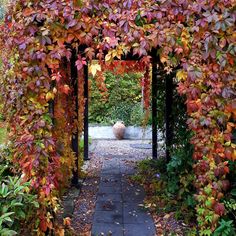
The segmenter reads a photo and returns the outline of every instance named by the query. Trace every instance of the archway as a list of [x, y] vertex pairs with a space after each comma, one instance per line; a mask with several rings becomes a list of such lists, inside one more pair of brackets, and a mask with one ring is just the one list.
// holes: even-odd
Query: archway
[[[14, 155], [13, 161], [19, 165], [19, 170], [25, 173], [25, 180], [32, 179], [33, 185], [38, 191], [41, 207], [41, 227], [44, 232], [51, 227], [52, 222], [46, 222], [46, 214], [52, 215], [56, 203], [51, 201], [53, 196], [58, 195], [58, 191], [65, 183], [63, 176], [70, 176], [73, 165], [73, 154], [71, 150], [71, 130], [77, 127], [74, 117], [74, 103], [71, 92], [73, 87], [67, 79], [71, 77], [69, 72], [71, 53], [80, 46], [86, 47], [83, 54], [79, 54], [75, 61], [79, 74], [87, 60], [97, 59], [110, 61], [128, 54], [136, 55], [150, 59], [148, 54], [154, 49], [158, 49], [158, 54], [167, 71], [181, 65], [182, 69], [178, 71], [177, 76], [179, 80], [179, 92], [187, 95], [188, 113], [190, 117], [188, 123], [194, 134], [192, 141], [195, 147], [194, 152], [195, 167], [197, 179], [196, 186], [198, 190], [197, 197], [198, 220], [203, 233], [212, 232], [216, 227], [218, 219], [225, 212], [221, 197], [224, 191], [224, 184], [229, 172], [228, 161], [235, 162], [235, 145], [232, 135], [235, 129], [235, 101], [234, 96], [235, 72], [234, 61], [235, 51], [231, 48], [234, 43], [234, 37], [233, 33], [235, 24], [233, 1], [226, 1], [225, 5], [218, 1], [203, 2], [199, 7], [198, 2], [148, 1], [123, 1], [119, 3], [112, 1], [95, 2], [65, 1], [60, 2], [42, 1], [29, 2], [19, 1], [11, 8], [1, 32], [4, 36], [1, 42], [4, 56], [4, 78], [1, 88], [6, 104], [6, 109], [11, 126]], [[55, 96], [60, 96], [63, 103], [61, 109], [53, 111], [52, 106]], [[212, 222], [204, 222], [205, 215], [200, 213], [202, 209], [216, 220]], [[52, 115], [57, 112], [60, 119], [54, 120], [52, 116], [48, 116], [48, 106]], [[206, 207], [207, 198], [213, 198], [213, 203]], [[46, 206], [48, 201], [52, 207], [48, 210]], [[58, 125], [55, 131], [53, 121]], [[63, 129], [63, 137], [59, 135]], [[56, 89], [54, 85], [56, 80]]]
[[[151, 97], [152, 105], [151, 103], [152, 119], [152, 158], [157, 160], [157, 142], [158, 144], [157, 135], [157, 101], [158, 85], [157, 81], [159, 77], [163, 76], [162, 71], [158, 71], [158, 61], [159, 61], [159, 68], [160, 66], [160, 59], [158, 60], [158, 55], [154, 48], [150, 55], [151, 57], [152, 78], [151, 87]], [[166, 132], [165, 137], [166, 155], [167, 163], [170, 158], [169, 147], [170, 149], [172, 139], [173, 127], [171, 116], [172, 109], [173, 89], [173, 74], [174, 73], [170, 74], [166, 80], [166, 97], [165, 101], [166, 107], [166, 119], [165, 117]], [[89, 160], [89, 154], [88, 146], [89, 141], [88, 126], [88, 73], [88, 64], [84, 64], [83, 67], [84, 84], [83, 93], [83, 99], [85, 100], [84, 109], [84, 130], [83, 128], [84, 136], [84, 160]], [[77, 115], [76, 119], [78, 119], [78, 83], [78, 76], [76, 67], [74, 59], [71, 63], [71, 70], [72, 78], [74, 78], [74, 88], [73, 86], [74, 95], [77, 99], [76, 100], [76, 106], [75, 111]], [[76, 163], [78, 163], [79, 153], [78, 144], [79, 130], [73, 135], [72, 143], [72, 147], [77, 159]], [[121, 59], [124, 60], [133, 60], [137, 61], [142, 59], [136, 57], [129, 54]], [[73, 181], [74, 185], [78, 179], [78, 176], [74, 175]], [[72, 58], [77, 58], [73, 53]], [[72, 52], [75, 53], [75, 51]], [[83, 52], [80, 53], [83, 54]]]

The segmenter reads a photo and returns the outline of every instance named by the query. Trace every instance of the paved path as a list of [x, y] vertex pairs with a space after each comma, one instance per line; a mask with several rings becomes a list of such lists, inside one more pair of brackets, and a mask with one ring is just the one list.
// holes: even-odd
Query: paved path
[[130, 184], [127, 177], [135, 172], [134, 168], [137, 157], [132, 152], [130, 157], [127, 152], [122, 154], [118, 152], [120, 155], [114, 155], [117, 152], [113, 152], [113, 155], [107, 152], [103, 156], [103, 160], [100, 181], [99, 190], [97, 196], [95, 211], [93, 218], [92, 231], [92, 236], [106, 235], [119, 236], [155, 236], [155, 227], [151, 216], [140, 206], [143, 202], [145, 195], [143, 190], [141, 187]]

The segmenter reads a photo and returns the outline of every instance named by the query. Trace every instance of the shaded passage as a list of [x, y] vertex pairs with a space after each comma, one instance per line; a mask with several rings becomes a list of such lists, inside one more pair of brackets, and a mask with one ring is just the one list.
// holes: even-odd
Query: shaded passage
[[144, 210], [142, 206], [145, 195], [143, 189], [139, 186], [131, 184], [128, 179], [129, 176], [134, 173], [135, 169], [134, 167], [138, 157], [127, 155], [112, 155], [106, 154], [103, 159], [101, 174], [100, 179], [99, 190], [97, 194], [97, 198], [94, 216], [93, 215], [92, 236], [102, 235], [127, 236], [152, 236], [156, 235], [154, 223], [152, 217]]

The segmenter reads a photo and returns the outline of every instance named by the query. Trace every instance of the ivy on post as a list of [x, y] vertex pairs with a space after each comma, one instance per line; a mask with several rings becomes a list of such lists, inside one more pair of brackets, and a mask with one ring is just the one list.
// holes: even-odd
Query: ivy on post
[[[51, 99], [49, 102], [49, 113], [52, 120], [52, 124], [54, 125], [55, 124], [54, 111], [54, 99]], [[51, 86], [52, 89], [55, 85], [55, 81], [52, 81]]]
[[[52, 98], [51, 97], [51, 94], [52, 93], [47, 93], [50, 94], [50, 96], [51, 99], [48, 102], [48, 111], [52, 121], [52, 125], [54, 126], [55, 122], [55, 116], [54, 118], [55, 109], [55, 105], [54, 98]], [[55, 86], [56, 85], [55, 80], [52, 80], [50, 84], [50, 90], [54, 90], [53, 89]], [[51, 70], [47, 67], [48, 74], [51, 76], [52, 74]]]
[[[71, 79], [73, 87], [73, 96], [75, 100], [75, 115], [74, 119], [78, 120], [78, 111], [79, 107], [78, 100], [78, 74], [76, 64], [76, 50], [72, 50], [71, 65]], [[73, 171], [73, 175], [72, 180], [71, 182], [73, 186], [78, 186], [78, 169], [79, 149], [78, 145], [79, 137], [78, 127], [77, 127], [75, 132], [72, 135], [72, 149], [75, 154], [76, 159], [75, 160], [75, 167]]]
[[171, 73], [167, 75], [165, 81], [165, 127], [166, 125], [165, 134], [166, 152], [166, 159], [167, 163], [169, 162], [171, 158], [170, 155], [170, 149], [172, 144], [173, 132], [173, 124], [172, 113], [173, 95], [173, 74]]
[[89, 142], [88, 125], [89, 121], [88, 120], [88, 61], [87, 64], [83, 66], [84, 70], [84, 97], [85, 101], [84, 108], [84, 161], [89, 160]]
[[156, 51], [153, 51], [152, 54], [152, 155], [153, 159], [157, 159], [157, 91], [158, 87], [157, 80], [157, 58]]

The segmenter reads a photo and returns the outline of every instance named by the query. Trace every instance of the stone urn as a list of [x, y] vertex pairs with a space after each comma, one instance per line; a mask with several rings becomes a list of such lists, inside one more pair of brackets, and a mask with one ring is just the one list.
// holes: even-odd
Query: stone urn
[[125, 125], [123, 121], [118, 121], [114, 124], [113, 129], [113, 134], [114, 134], [116, 138], [120, 140], [124, 138], [125, 129], [126, 129]]

